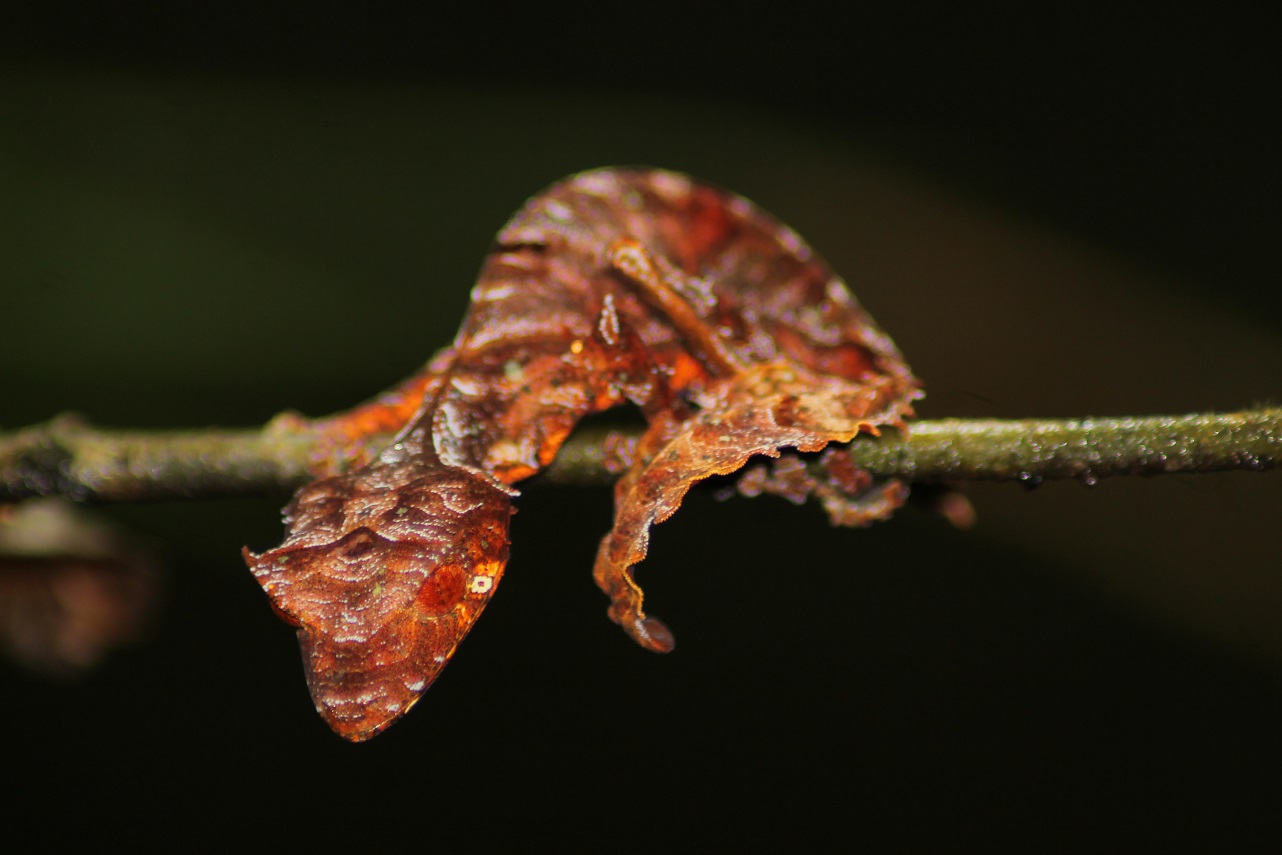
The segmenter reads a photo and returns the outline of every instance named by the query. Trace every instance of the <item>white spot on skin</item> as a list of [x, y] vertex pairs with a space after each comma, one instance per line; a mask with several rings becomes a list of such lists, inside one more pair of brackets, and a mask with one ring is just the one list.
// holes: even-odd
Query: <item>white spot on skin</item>
[[828, 281], [825, 289], [826, 295], [828, 300], [840, 306], [850, 306], [853, 302], [849, 291], [842, 280], [837, 277]]
[[603, 307], [598, 321], [597, 328], [602, 338], [607, 345], [614, 346], [618, 344], [621, 331], [617, 314], [612, 294], [606, 294]]
[[488, 593], [493, 587], [494, 581], [491, 577], [482, 575], [473, 577], [470, 584], [470, 593], [481, 595]]
[[467, 412], [458, 408], [452, 401], [445, 401], [438, 407], [438, 413], [443, 417], [447, 431], [451, 436], [460, 437], [468, 435], [469, 424]]
[[482, 392], [481, 386], [472, 379], [456, 376], [451, 379], [451, 385], [462, 394], [471, 397], [479, 396]]
[[689, 178], [683, 175], [662, 171], [655, 171], [649, 175], [653, 187], [657, 194], [669, 201], [686, 197], [692, 192], [693, 186]]
[[571, 210], [561, 203], [554, 201], [548, 201], [546, 209], [549, 217], [555, 221], [563, 224], [571, 222], [573, 218], [573, 214]]
[[473, 302], [491, 302], [505, 299], [518, 291], [517, 286], [505, 283], [497, 283], [484, 286], [478, 285], [472, 289], [471, 298]]
[[590, 195], [611, 199], [617, 195], [618, 189], [618, 183], [615, 175], [610, 170], [602, 170], [579, 175], [574, 179], [573, 183], [577, 189]]

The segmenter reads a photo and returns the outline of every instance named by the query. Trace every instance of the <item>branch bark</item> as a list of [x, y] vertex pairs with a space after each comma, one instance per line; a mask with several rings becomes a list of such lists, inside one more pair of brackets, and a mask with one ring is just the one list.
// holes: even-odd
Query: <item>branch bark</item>
[[[1090, 484], [1103, 477], [1233, 470], [1263, 471], [1275, 468], [1282, 457], [1282, 408], [1262, 408], [1226, 414], [1059, 420], [946, 420], [914, 422], [907, 438], [892, 431], [879, 438], [862, 436], [850, 444], [856, 464], [879, 476], [892, 476], [916, 483], [1016, 480], [1032, 486], [1048, 479], [1076, 478]], [[317, 436], [305, 428], [218, 429], [164, 432], [98, 429], [76, 418], [66, 416], [0, 436], [0, 503], [58, 494], [82, 501], [125, 501], [288, 493], [307, 481]], [[584, 430], [572, 437], [543, 477], [552, 482], [570, 484], [606, 483], [614, 477], [604, 466], [603, 430]]]

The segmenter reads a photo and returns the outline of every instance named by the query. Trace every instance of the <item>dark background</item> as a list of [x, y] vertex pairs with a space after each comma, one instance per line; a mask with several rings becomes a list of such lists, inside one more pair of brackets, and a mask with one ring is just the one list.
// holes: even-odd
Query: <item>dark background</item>
[[[1276, 399], [1282, 382], [1276, 50], [1262, 21], [1053, 16], [986, 20], [964, 13], [613, 7], [585, 18], [538, 7], [453, 9], [430, 21], [396, 7], [136, 4], [120, 7], [52, 3], [8, 17], [0, 43], [1, 424], [12, 428], [72, 409], [108, 426], [256, 425], [286, 407], [317, 415], [353, 404], [409, 373], [452, 335], [488, 240], [524, 198], [564, 174], [607, 164], [649, 164], [687, 171], [752, 197], [805, 235], [847, 279], [928, 384], [922, 416], [1084, 416], [1231, 409]], [[513, 559], [501, 591], [449, 669], [410, 717], [365, 747], [341, 744], [311, 711], [290, 631], [276, 620], [237, 554], [277, 543], [279, 498], [103, 508], [156, 551], [167, 570], [166, 604], [148, 638], [76, 683], [52, 682], [11, 665], [0, 672], [8, 822], [58, 840], [160, 834], [180, 843], [264, 833], [279, 844], [479, 846], [580, 843], [609, 851], [686, 843], [1058, 848], [1234, 845], [1274, 825], [1282, 747], [1282, 564], [1277, 476], [1231, 475], [971, 490], [981, 524], [965, 533], [912, 509], [866, 532], [829, 530], [818, 511], [764, 499], [720, 504], [701, 493], [658, 531], [640, 579], [680, 644], [667, 658], [641, 652], [609, 621], [589, 574], [596, 543], [609, 524], [609, 492], [527, 485], [513, 529]]]

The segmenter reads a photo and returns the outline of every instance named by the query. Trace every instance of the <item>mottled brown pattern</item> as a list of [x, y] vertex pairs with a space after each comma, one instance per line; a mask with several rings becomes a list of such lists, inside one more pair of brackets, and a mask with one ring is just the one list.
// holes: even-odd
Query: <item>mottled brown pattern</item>
[[[511, 485], [545, 467], [577, 422], [590, 413], [632, 401], [650, 423], [616, 489], [616, 523], [601, 545], [595, 569], [597, 583], [611, 598], [610, 616], [645, 648], [671, 650], [672, 633], [642, 610], [642, 593], [630, 569], [646, 554], [650, 526], [671, 516], [694, 481], [740, 471], [751, 457], [812, 452], [886, 425], [902, 428], [919, 387], [894, 347], [831, 271], [795, 234], [743, 199], [670, 171], [602, 169], [573, 176], [534, 198], [500, 231], [472, 294], [472, 303], [453, 346], [434, 357], [428, 371], [378, 400], [325, 423], [329, 452], [317, 469], [331, 475], [302, 489], [286, 513], [289, 536], [283, 546], [246, 560], [280, 612], [299, 627], [312, 693], [321, 714], [346, 739], [365, 740], [402, 715], [430, 684], [488, 600], [506, 562]], [[793, 465], [753, 470], [743, 492], [819, 497], [835, 524], [863, 525], [892, 513], [907, 493], [899, 482], [875, 484], [837, 453], [823, 458], [829, 475], [816, 478]], [[362, 441], [377, 427], [399, 423], [416, 403], [420, 405], [391, 446], [376, 457]], [[342, 475], [345, 464], [366, 466]]]

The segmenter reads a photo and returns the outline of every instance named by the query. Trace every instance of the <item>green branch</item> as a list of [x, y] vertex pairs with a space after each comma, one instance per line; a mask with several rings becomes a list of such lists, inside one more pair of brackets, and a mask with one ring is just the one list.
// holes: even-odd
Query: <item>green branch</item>
[[[1012, 480], [1035, 484], [1048, 479], [1075, 478], [1091, 483], [1102, 477], [1237, 470], [1262, 471], [1274, 468], [1282, 457], [1282, 408], [1263, 408], [1227, 414], [1067, 420], [946, 420], [913, 422], [908, 438], [891, 431], [879, 438], [861, 437], [850, 445], [856, 463], [876, 475], [898, 477], [916, 483]], [[15, 501], [36, 496], [61, 495], [79, 500], [122, 501], [287, 493], [308, 480], [308, 463], [317, 438], [305, 429], [257, 429], [148, 432], [98, 429], [68, 416], [0, 436], [0, 501]], [[571, 438], [544, 477], [553, 482], [576, 484], [607, 483], [613, 477], [604, 466], [601, 431], [582, 431]]]

